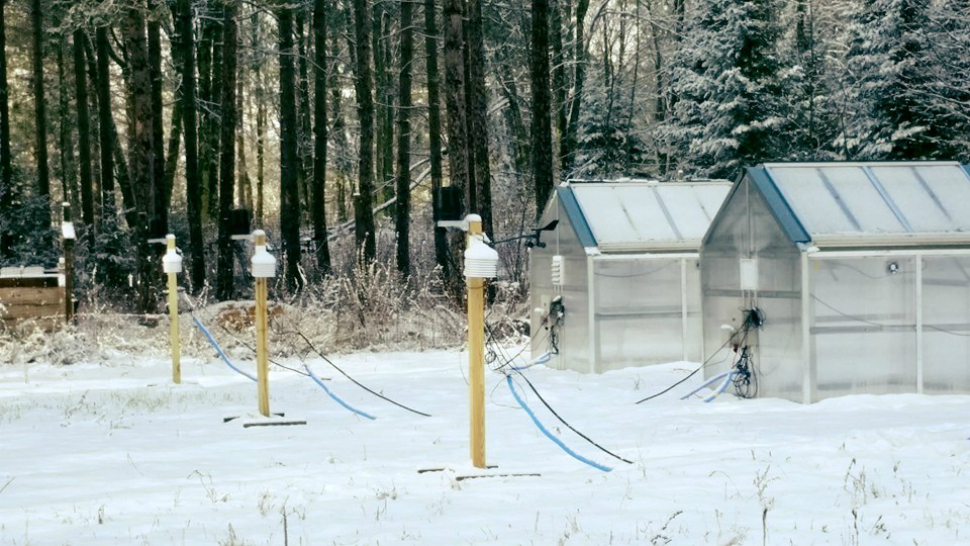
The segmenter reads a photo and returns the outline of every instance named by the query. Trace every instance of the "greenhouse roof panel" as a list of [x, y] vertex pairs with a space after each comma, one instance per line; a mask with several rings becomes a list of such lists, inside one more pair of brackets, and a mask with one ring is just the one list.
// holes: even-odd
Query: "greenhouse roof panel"
[[582, 217], [596, 241], [600, 250], [606, 252], [625, 252], [669, 249], [674, 250], [697, 249], [709, 225], [730, 189], [731, 184], [724, 181], [694, 182], [638, 182], [606, 182], [572, 183], [568, 185], [582, 211]]
[[871, 163], [805, 163], [765, 164], [765, 171], [785, 203], [816, 244], [839, 245], [946, 244], [970, 242], [970, 174], [957, 162], [875, 162]]

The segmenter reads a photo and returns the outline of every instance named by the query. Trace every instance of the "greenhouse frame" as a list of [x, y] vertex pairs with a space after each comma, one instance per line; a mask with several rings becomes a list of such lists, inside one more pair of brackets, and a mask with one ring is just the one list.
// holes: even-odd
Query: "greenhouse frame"
[[749, 333], [758, 395], [809, 403], [833, 396], [863, 393], [970, 393], [970, 169], [955, 162], [873, 162], [869, 163], [773, 163], [747, 169], [733, 187], [705, 237], [700, 251], [704, 341], [705, 375], [710, 378], [731, 369], [730, 338], [743, 329], [745, 310], [760, 309], [764, 325]]
[[540, 232], [542, 242], [530, 251], [532, 354], [536, 357], [549, 354], [551, 367], [594, 373], [631, 366], [686, 360], [697, 361], [702, 353], [698, 249], [705, 232], [732, 185], [726, 181], [666, 182], [629, 180], [604, 182], [565, 182], [552, 193], [538, 225], [559, 221], [553, 230]]

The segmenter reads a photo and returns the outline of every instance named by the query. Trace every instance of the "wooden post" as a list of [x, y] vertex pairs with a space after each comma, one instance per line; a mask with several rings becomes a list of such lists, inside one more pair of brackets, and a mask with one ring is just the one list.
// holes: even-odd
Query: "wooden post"
[[[180, 351], [180, 339], [178, 301], [178, 295], [177, 272], [172, 268], [167, 268], [168, 294], [168, 303], [170, 318], [170, 340], [172, 360], [172, 372], [173, 382], [177, 384], [181, 384]], [[176, 254], [176, 237], [170, 233], [166, 238], [167, 242], [167, 253], [172, 254]]]
[[71, 216], [71, 212], [69, 202], [62, 203], [63, 210], [62, 233], [64, 249], [65, 301], [65, 320], [68, 324], [73, 323], [75, 319], [75, 315], [73, 295], [73, 281], [74, 273], [73, 254], [76, 235], [73, 225]]
[[[470, 450], [473, 467], [486, 468], [484, 394], [484, 278], [468, 277], [467, 282], [468, 291], [467, 302], [469, 362], [470, 439]], [[481, 235], [482, 231], [481, 219], [477, 216], [470, 216], [468, 227], [468, 238]]]
[[268, 383], [268, 357], [267, 334], [268, 327], [267, 312], [267, 277], [260, 274], [257, 270], [256, 258], [261, 252], [265, 254], [266, 236], [262, 230], [258, 230], [253, 234], [256, 249], [253, 271], [255, 278], [255, 318], [257, 363], [258, 397], [259, 412], [266, 417], [270, 417]]

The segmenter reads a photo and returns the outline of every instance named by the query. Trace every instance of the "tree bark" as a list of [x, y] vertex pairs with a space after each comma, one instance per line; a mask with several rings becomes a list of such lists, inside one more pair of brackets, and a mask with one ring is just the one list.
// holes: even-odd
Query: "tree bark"
[[102, 218], [115, 219], [116, 209], [114, 179], [114, 152], [116, 136], [112, 114], [109, 63], [109, 45], [107, 35], [108, 28], [101, 26], [96, 29], [97, 71], [97, 86], [100, 151], [101, 184], [102, 190], [101, 200]]
[[299, 179], [300, 198], [302, 203], [307, 203], [306, 213], [310, 213], [312, 206], [311, 182], [313, 178], [312, 170], [314, 162], [313, 158], [312, 131], [309, 82], [308, 61], [309, 37], [306, 31], [306, 14], [302, 8], [297, 12], [296, 21], [296, 41], [298, 49], [298, 116], [299, 122], [298, 145], [298, 156], [300, 160]]
[[465, 190], [467, 202], [469, 179], [468, 142], [467, 134], [464, 72], [462, 50], [462, 17], [460, 0], [446, 0], [444, 6], [444, 28], [445, 34], [444, 53], [445, 75], [445, 99], [448, 118], [448, 153], [451, 181], [451, 185]]
[[[0, 0], [0, 212], [5, 213], [10, 210], [12, 203], [12, 173], [10, 139], [9, 92], [9, 87], [7, 78], [6, 37], [6, 27], [4, 13], [7, 0]], [[0, 259], [5, 258], [11, 244], [10, 237], [4, 226], [0, 226]]]
[[130, 77], [128, 97], [128, 109], [132, 119], [129, 129], [129, 158], [128, 162], [134, 203], [137, 209], [136, 222], [132, 227], [138, 259], [137, 271], [138, 275], [139, 309], [146, 313], [154, 312], [157, 305], [155, 286], [158, 276], [155, 272], [157, 260], [152, 260], [147, 240], [149, 235], [148, 221], [152, 216], [151, 198], [154, 194], [156, 182], [154, 175], [155, 153], [153, 136], [152, 93], [151, 72], [146, 34], [146, 27], [141, 4], [126, 8], [123, 28], [125, 48], [129, 59]]
[[205, 287], [206, 268], [202, 227], [202, 193], [199, 169], [195, 62], [195, 49], [193, 27], [192, 0], [178, 0], [177, 6], [178, 18], [178, 33], [181, 50], [182, 100], [182, 127], [184, 136], [187, 214], [189, 229], [191, 256], [191, 287], [196, 293]]
[[551, 105], [548, 30], [549, 11], [548, 0], [532, 0], [531, 51], [532, 111], [532, 135], [533, 177], [537, 210], [537, 216], [541, 214], [547, 200], [554, 186], [552, 160], [552, 143], [550, 109]]
[[56, 59], [58, 75], [58, 149], [60, 160], [59, 176], [62, 189], [62, 202], [69, 203], [72, 207], [76, 207], [76, 188], [73, 164], [73, 143], [71, 136], [73, 123], [69, 119], [69, 94], [65, 72], [64, 49], [66, 46], [66, 39], [61, 35], [56, 45]]
[[562, 32], [562, 0], [552, 0], [550, 7], [550, 26], [552, 46], [552, 74], [553, 106], [556, 124], [556, 134], [560, 143], [560, 150], [562, 149], [561, 142], [567, 128], [566, 105], [566, 89], [564, 55]]
[[397, 268], [406, 279], [411, 273], [409, 235], [410, 211], [410, 139], [411, 135], [410, 114], [412, 103], [411, 91], [412, 83], [411, 66], [413, 59], [413, 9], [411, 0], [401, 0], [401, 42], [399, 88], [397, 173], [396, 197]]
[[[437, 195], [442, 186], [441, 121], [440, 98], [440, 83], [438, 69], [438, 42], [437, 15], [435, 0], [424, 0], [426, 69], [429, 113], [428, 117], [430, 173], [432, 185], [432, 196]], [[436, 228], [440, 215], [437, 201], [433, 199], [432, 210], [436, 263], [446, 271], [449, 265], [446, 232], [443, 228]]]
[[377, 70], [379, 83], [377, 87], [380, 106], [379, 110], [383, 125], [383, 130], [379, 139], [379, 153], [382, 158], [380, 162], [381, 184], [384, 201], [388, 200], [394, 196], [394, 157], [393, 153], [394, 137], [394, 102], [393, 83], [390, 71], [392, 61], [391, 48], [391, 31], [390, 16], [386, 10], [381, 10], [381, 28], [379, 56], [381, 60], [381, 67]]
[[325, 208], [326, 191], [327, 145], [328, 141], [327, 118], [327, 12], [326, 0], [315, 0], [313, 11], [315, 101], [314, 106], [314, 154], [312, 200], [311, 206], [314, 232], [314, 243], [318, 270], [325, 276], [331, 272], [331, 267], [327, 228], [326, 207]]
[[373, 189], [374, 117], [374, 107], [370, 61], [371, 57], [370, 16], [366, 0], [353, 0], [355, 25], [356, 47], [356, 74], [355, 85], [358, 115], [360, 124], [360, 144], [357, 192], [354, 197], [355, 235], [358, 252], [362, 251], [363, 261], [368, 263], [376, 259], [376, 240], [374, 216], [372, 207]]
[[263, 225], [264, 207], [265, 159], [265, 145], [264, 145], [266, 121], [265, 88], [261, 68], [263, 56], [256, 54], [260, 41], [259, 12], [252, 15], [252, 35], [251, 46], [254, 53], [254, 80], [256, 88], [256, 148], [257, 160], [255, 208], [255, 225], [261, 229]]
[[573, 155], [576, 145], [576, 137], [578, 130], [585, 75], [586, 61], [586, 47], [584, 35], [584, 23], [590, 0], [579, 0], [576, 9], [576, 35], [574, 47], [574, 56], [575, 70], [573, 87], [566, 131], [560, 142], [560, 162], [562, 175], [567, 176], [572, 164]]
[[236, 85], [238, 33], [236, 21], [236, 6], [232, 3], [227, 3], [223, 9], [223, 33], [222, 62], [220, 78], [223, 93], [221, 99], [221, 141], [219, 203], [218, 249], [217, 298], [222, 301], [232, 299], [234, 291], [234, 252], [230, 226], [235, 184]]
[[280, 94], [281, 164], [280, 193], [281, 205], [280, 220], [285, 261], [284, 277], [287, 288], [292, 291], [302, 290], [303, 283], [299, 267], [301, 258], [300, 235], [300, 226], [301, 210], [298, 185], [298, 172], [301, 167], [300, 160], [297, 155], [298, 145], [297, 139], [299, 130], [296, 109], [295, 71], [294, 62], [293, 7], [283, 6], [278, 11], [280, 66]]
[[[147, 39], [150, 81], [151, 86], [152, 138], [154, 154], [152, 165], [154, 185], [150, 200], [150, 209], [149, 236], [153, 238], [162, 238], [168, 233], [168, 203], [166, 198], [169, 192], [165, 185], [164, 120], [163, 115], [162, 80], [161, 26], [157, 15], [153, 13], [147, 24]], [[149, 0], [149, 9], [159, 0]]]
[[88, 88], [85, 69], [86, 65], [84, 46], [86, 38], [84, 31], [79, 29], [74, 32], [73, 45], [73, 52], [78, 136], [79, 158], [80, 192], [83, 224], [87, 227], [86, 237], [89, 243], [94, 243], [97, 231], [97, 226], [95, 222], [91, 167], [90, 116], [88, 105]]
[[482, 25], [482, 0], [468, 0], [468, 49], [470, 82], [469, 113], [471, 120], [470, 144], [475, 153], [469, 155], [473, 158], [474, 181], [476, 185], [477, 213], [481, 215], [485, 233], [490, 237], [494, 235], [492, 217], [490, 159], [488, 143], [488, 97], [485, 79], [486, 58]]
[[[50, 193], [50, 178], [48, 162], [46, 101], [43, 71], [43, 10], [41, 0], [31, 0], [32, 48], [31, 52], [32, 70], [32, 86], [34, 103], [35, 139], [35, 153], [37, 165], [37, 191], [40, 196], [49, 197]], [[46, 226], [50, 224], [50, 211], [48, 206], [40, 224]]]

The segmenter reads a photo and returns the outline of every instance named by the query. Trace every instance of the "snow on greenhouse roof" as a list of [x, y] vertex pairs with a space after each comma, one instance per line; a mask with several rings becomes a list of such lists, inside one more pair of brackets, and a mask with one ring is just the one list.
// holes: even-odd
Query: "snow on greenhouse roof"
[[632, 252], [654, 250], [696, 250], [714, 217], [731, 188], [731, 183], [723, 181], [683, 182], [628, 181], [605, 182], [571, 182], [560, 186], [559, 194], [577, 232], [587, 232], [587, 238], [602, 252]]
[[957, 162], [872, 162], [868, 163], [771, 163], [748, 170], [748, 175], [765, 195], [776, 216], [795, 241], [813, 243], [820, 246], [929, 245], [970, 243], [970, 174]]

